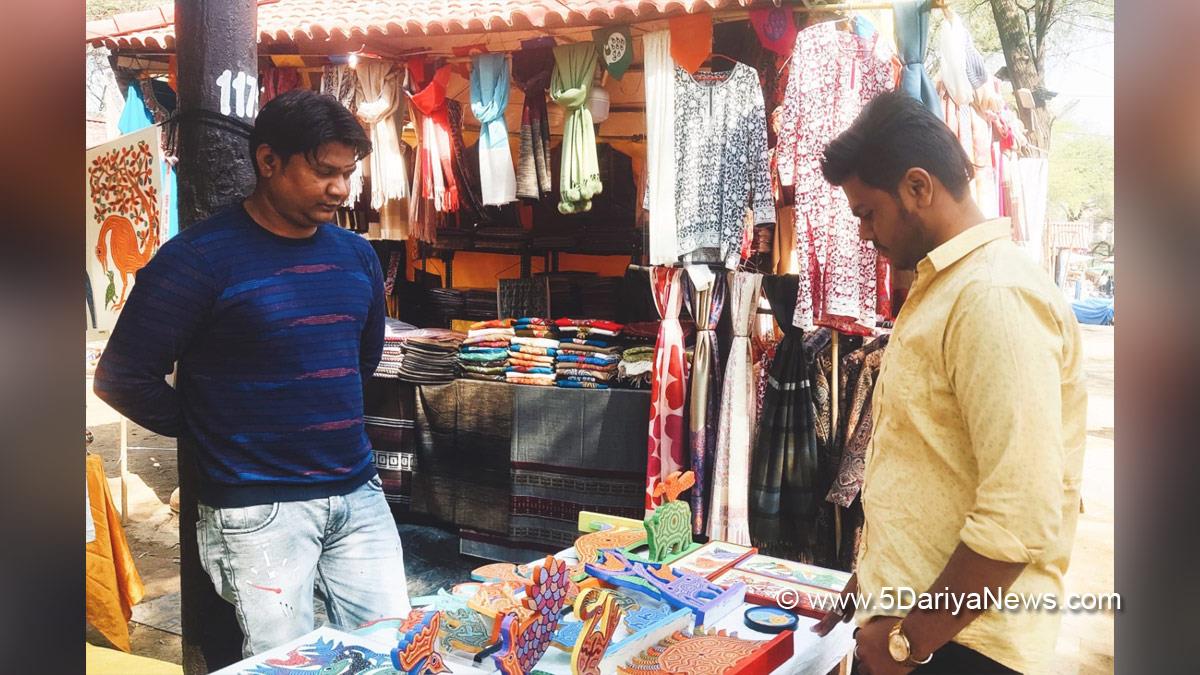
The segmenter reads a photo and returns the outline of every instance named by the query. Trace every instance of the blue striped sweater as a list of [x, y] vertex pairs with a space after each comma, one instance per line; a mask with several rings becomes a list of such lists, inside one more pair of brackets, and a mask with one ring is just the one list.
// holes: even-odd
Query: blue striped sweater
[[[96, 370], [95, 393], [126, 417], [152, 431], [169, 436], [191, 435], [198, 443], [202, 484], [198, 493], [202, 502], [217, 507], [319, 498], [350, 492], [376, 475], [363, 422], [363, 381], [377, 367], [382, 352], [385, 312], [380, 261], [364, 238], [332, 225], [323, 225], [308, 239], [284, 239], [257, 225], [241, 205], [224, 209], [173, 237], [140, 272]], [[176, 389], [164, 381], [178, 360]]]

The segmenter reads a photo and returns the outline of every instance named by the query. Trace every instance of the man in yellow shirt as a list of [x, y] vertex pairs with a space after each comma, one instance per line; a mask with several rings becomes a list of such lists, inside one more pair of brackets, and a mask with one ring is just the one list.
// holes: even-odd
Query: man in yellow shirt
[[864, 603], [832, 613], [813, 629], [824, 635], [840, 620], [857, 619], [855, 656], [866, 673], [968, 673], [1041, 672], [1049, 667], [1064, 603], [1062, 578], [1068, 566], [1078, 516], [1086, 418], [1086, 399], [1079, 328], [1060, 291], [1031, 259], [1013, 243], [1008, 219], [986, 220], [967, 189], [974, 172], [959, 143], [944, 123], [908, 95], [890, 92], [874, 99], [851, 127], [826, 148], [822, 168], [827, 181], [842, 187], [860, 224], [860, 235], [901, 269], [916, 269], [916, 278], [896, 322], [873, 397], [874, 432], [867, 453], [862, 498], [865, 520], [856, 573], [846, 591]]

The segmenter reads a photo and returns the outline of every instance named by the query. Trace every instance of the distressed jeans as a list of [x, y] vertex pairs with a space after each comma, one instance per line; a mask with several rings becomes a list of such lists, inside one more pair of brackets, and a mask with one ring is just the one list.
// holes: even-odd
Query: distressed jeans
[[314, 588], [324, 598], [329, 619], [335, 626], [351, 629], [381, 618], [406, 617], [410, 609], [400, 540], [378, 476], [347, 495], [305, 501], [281, 502], [246, 507], [214, 508], [200, 503], [197, 536], [202, 564], [221, 596], [235, 606], [237, 618], [244, 635], [243, 655], [247, 657], [271, 649], [314, 630]]

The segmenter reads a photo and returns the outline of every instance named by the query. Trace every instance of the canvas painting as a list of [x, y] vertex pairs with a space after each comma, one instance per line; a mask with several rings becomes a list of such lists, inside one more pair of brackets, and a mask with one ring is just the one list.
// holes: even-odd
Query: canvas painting
[[708, 543], [691, 553], [671, 563], [671, 567], [678, 571], [685, 572], [711, 579], [720, 573], [734, 566], [740, 561], [755, 554], [758, 549], [720, 541], [713, 541]]
[[392, 666], [391, 648], [397, 646], [379, 640], [354, 635], [323, 626], [287, 644], [254, 656], [216, 672], [212, 675], [298, 675], [306, 673], [345, 673], [387, 675], [399, 673]]
[[128, 296], [136, 274], [156, 252], [165, 233], [160, 231], [164, 200], [161, 182], [159, 128], [152, 126], [123, 136], [88, 150], [85, 155], [86, 205], [86, 271], [90, 310], [87, 314], [87, 327], [111, 331]]
[[[746, 584], [746, 602], [763, 605], [780, 606], [801, 615], [817, 618], [824, 616], [826, 609], [836, 598], [836, 594], [830, 591], [789, 581], [752, 573], [736, 567], [719, 574], [713, 581], [716, 585], [727, 588], [739, 582]], [[818, 596], [822, 596], [818, 601], [813, 600]]]
[[849, 573], [763, 555], [755, 555], [738, 563], [737, 568], [758, 574], [837, 592], [841, 591], [848, 582], [851, 575]]

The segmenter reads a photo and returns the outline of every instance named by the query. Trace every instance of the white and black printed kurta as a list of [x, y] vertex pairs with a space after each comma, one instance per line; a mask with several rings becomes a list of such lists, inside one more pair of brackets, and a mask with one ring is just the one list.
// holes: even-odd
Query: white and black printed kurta
[[735, 269], [739, 262], [745, 234], [745, 215], [747, 207], [753, 207], [755, 224], [773, 223], [776, 219], [769, 178], [769, 163], [764, 99], [756, 70], [739, 62], [724, 78], [698, 82], [682, 68], [675, 67], [675, 108], [676, 206], [679, 256], [685, 255], [702, 248], [717, 248], [727, 269]]

